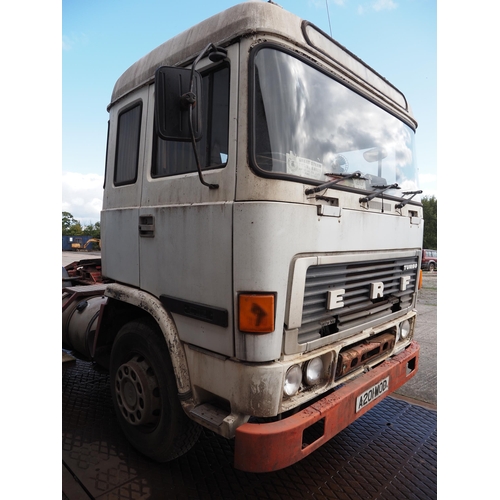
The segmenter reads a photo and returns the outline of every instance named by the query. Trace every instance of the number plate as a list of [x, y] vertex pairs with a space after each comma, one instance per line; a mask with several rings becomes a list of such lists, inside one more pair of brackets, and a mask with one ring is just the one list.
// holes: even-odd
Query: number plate
[[384, 393], [388, 391], [389, 387], [389, 377], [387, 377], [376, 384], [364, 392], [356, 398], [356, 413], [373, 401], [379, 397]]

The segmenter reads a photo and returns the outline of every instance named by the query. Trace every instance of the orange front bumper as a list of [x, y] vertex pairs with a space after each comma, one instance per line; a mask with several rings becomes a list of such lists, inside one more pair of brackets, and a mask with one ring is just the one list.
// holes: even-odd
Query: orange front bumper
[[[349, 382], [338, 390], [292, 416], [277, 422], [262, 424], [247, 423], [236, 429], [234, 466], [237, 469], [249, 472], [268, 472], [281, 469], [301, 460], [318, 448], [374, 406], [388, 395], [400, 387], [417, 373], [420, 346], [413, 341], [406, 350], [394, 357], [387, 360], [377, 367]], [[356, 413], [356, 397], [386, 377], [389, 377], [389, 390]], [[322, 435], [310, 443], [304, 443], [304, 431], [321, 420]]]

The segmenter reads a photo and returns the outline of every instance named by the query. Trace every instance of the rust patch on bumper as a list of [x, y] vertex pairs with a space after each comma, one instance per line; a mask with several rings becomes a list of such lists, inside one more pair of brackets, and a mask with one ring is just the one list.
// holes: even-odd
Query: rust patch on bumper
[[393, 350], [395, 343], [395, 335], [387, 333], [368, 339], [357, 345], [340, 352], [336, 372], [336, 378], [342, 377], [361, 366], [365, 363]]
[[[272, 472], [286, 467], [303, 459], [368, 411], [385, 397], [399, 388], [417, 373], [420, 347], [415, 341], [406, 350], [393, 358], [387, 360], [380, 365], [346, 384], [345, 386], [294, 415], [278, 422], [259, 424], [247, 423], [236, 429], [234, 465], [236, 469], [251, 472]], [[388, 376], [389, 378], [389, 390], [376, 400], [356, 412], [356, 397]], [[304, 434], [317, 422], [321, 428], [320, 436], [311, 443], [304, 443]]]

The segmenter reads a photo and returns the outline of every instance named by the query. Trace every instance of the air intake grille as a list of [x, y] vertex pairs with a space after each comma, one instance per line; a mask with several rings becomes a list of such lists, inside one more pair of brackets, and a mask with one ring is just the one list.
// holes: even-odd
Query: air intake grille
[[[355, 327], [359, 327], [369, 322], [407, 308], [411, 306], [417, 285], [418, 256], [410, 257], [350, 263], [319, 265], [310, 266], [307, 271], [301, 325], [298, 339], [299, 343], [305, 343]], [[327, 310], [328, 293], [342, 289], [346, 291], [342, 295], [343, 307]], [[373, 284], [379, 287], [383, 284], [383, 296], [371, 299], [371, 291]]]

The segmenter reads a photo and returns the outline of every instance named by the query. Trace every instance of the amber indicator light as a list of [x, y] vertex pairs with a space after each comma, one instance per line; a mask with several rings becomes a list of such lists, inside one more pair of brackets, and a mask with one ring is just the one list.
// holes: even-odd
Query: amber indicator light
[[239, 294], [239, 330], [248, 333], [269, 333], [274, 331], [275, 327], [274, 321], [275, 315], [275, 298], [274, 294]]

